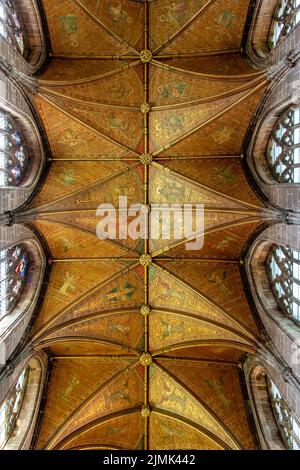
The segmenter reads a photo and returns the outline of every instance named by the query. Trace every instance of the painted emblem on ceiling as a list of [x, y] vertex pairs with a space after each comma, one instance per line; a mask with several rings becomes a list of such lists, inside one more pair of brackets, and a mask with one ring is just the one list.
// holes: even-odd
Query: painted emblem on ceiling
[[59, 20], [61, 28], [63, 32], [68, 39], [72, 46], [76, 47], [79, 44], [78, 39], [77, 33], [78, 29], [77, 24], [77, 19], [76, 15], [72, 14], [70, 14], [63, 16], [59, 17]]

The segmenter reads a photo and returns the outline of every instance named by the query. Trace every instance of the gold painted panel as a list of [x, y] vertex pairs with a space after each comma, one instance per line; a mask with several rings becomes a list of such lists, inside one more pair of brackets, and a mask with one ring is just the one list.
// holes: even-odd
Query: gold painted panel
[[108, 342], [130, 347], [132, 349], [137, 348], [143, 338], [144, 328], [143, 318], [141, 317], [140, 312], [132, 312], [128, 314], [118, 312], [108, 315], [95, 315], [91, 318], [84, 320], [80, 318], [68, 324], [62, 323], [56, 329], [56, 331], [47, 335], [46, 340], [54, 339], [58, 339], [61, 337], [82, 337], [99, 339]]
[[[226, 198], [226, 193], [221, 194], [222, 189], [215, 184], [215, 188], [219, 193], [211, 191], [209, 186], [204, 187], [205, 181], [196, 178], [197, 163], [194, 162], [189, 166], [194, 168], [194, 175], [191, 170], [188, 177], [193, 177], [193, 181], [188, 181], [184, 178], [188, 170], [188, 164], [181, 162], [176, 164], [167, 164], [159, 169], [152, 170], [150, 174], [150, 198], [151, 204], [194, 204], [204, 204], [206, 208], [212, 207], [225, 208], [240, 208], [244, 206], [241, 202]], [[215, 171], [216, 179], [220, 178], [222, 183], [226, 179], [225, 185], [228, 189], [229, 180], [235, 179], [235, 173], [233, 173], [232, 167], [226, 167], [223, 172], [221, 167], [216, 168], [216, 163], [213, 171]], [[183, 171], [183, 176], [177, 173], [178, 168], [184, 167], [187, 171]], [[169, 172], [168, 168], [174, 166], [176, 173]], [[210, 183], [209, 176], [207, 178], [208, 185]]]
[[242, 150], [242, 146], [246, 132], [249, 126], [255, 110], [262, 96], [262, 90], [244, 100], [242, 104], [237, 104], [230, 110], [210, 123], [206, 123], [202, 128], [191, 135], [186, 137], [180, 142], [174, 145], [166, 151], [166, 155], [175, 155], [196, 156], [203, 155], [212, 156], [219, 155], [223, 156], [232, 155], [240, 155]]
[[46, 102], [40, 97], [35, 97], [34, 102], [38, 110], [46, 130], [53, 158], [83, 158], [92, 160], [96, 158], [112, 158], [118, 160], [125, 158], [131, 152], [125, 150], [116, 144], [106, 139], [98, 133], [63, 110], [51, 103]]
[[108, 383], [90, 398], [68, 421], [64, 429], [51, 444], [54, 445], [78, 429], [91, 423], [96, 419], [100, 419], [105, 416], [115, 413], [119, 413], [127, 409], [142, 406], [143, 400], [143, 391], [142, 366], [137, 365], [134, 369], [125, 370], [121, 376], [117, 376], [113, 381]]
[[196, 60], [193, 57], [189, 58], [174, 58], [164, 61], [162, 58], [162, 62], [180, 69], [183, 71], [190, 72], [188, 71], [204, 74], [233, 76], [231, 75], [253, 75], [257, 74], [243, 58], [239, 52], [221, 55], [216, 54], [205, 56], [199, 56]]
[[128, 108], [121, 109], [109, 108], [93, 105], [84, 101], [84, 105], [79, 102], [72, 102], [52, 95], [50, 102], [62, 109], [68, 114], [89, 126], [96, 131], [100, 132], [103, 136], [113, 140], [118, 145], [125, 146], [134, 151], [143, 136], [143, 116], [139, 109], [135, 110]]
[[[66, 198], [74, 193], [79, 197], [79, 191], [83, 191], [91, 185], [94, 189], [97, 182], [100, 186], [102, 180], [106, 187], [107, 179], [112, 179], [117, 176], [120, 172], [129, 170], [129, 166], [120, 162], [116, 162], [113, 166], [108, 162], [95, 162], [91, 165], [87, 162], [54, 162], [51, 167], [46, 180], [34, 199], [31, 204], [32, 207], [40, 206], [48, 203], [52, 201], [59, 201], [60, 198]], [[55, 206], [59, 209], [59, 203]], [[64, 202], [62, 207], [66, 207]], [[75, 196], [70, 198], [75, 199]]]
[[43, 0], [43, 2], [50, 32], [53, 50], [54, 54], [71, 54], [75, 55], [86, 54], [124, 54], [127, 50], [125, 46], [112, 37], [109, 33], [72, 0]]
[[[232, 73], [229, 77], [215, 76], [205, 76], [204, 71], [197, 76], [190, 74], [190, 70], [180, 70], [180, 60], [177, 68], [172, 65], [173, 61], [168, 61], [166, 65], [174, 67], [167, 70], [158, 66], [151, 66], [153, 69], [153, 74], [150, 83], [150, 94], [155, 106], [168, 106], [176, 104], [183, 104], [194, 101], [202, 100], [206, 102], [221, 94], [232, 94], [236, 89], [249, 81], [249, 77], [234, 77]], [[223, 70], [225, 74], [227, 69]]]
[[174, 375], [200, 398], [201, 401], [207, 404], [230, 431], [234, 435], [239, 439], [244, 449], [253, 449], [254, 445], [253, 440], [249, 431], [248, 417], [245, 407], [245, 403], [241, 387], [237, 368], [233, 366], [229, 366], [210, 364], [200, 364], [185, 362], [176, 364], [169, 360], [162, 360], [158, 362]]
[[68, 83], [60, 86], [58, 81], [53, 85], [41, 82], [40, 94], [48, 96], [48, 94], [54, 97], [56, 96], [62, 98], [73, 99], [75, 103], [79, 100], [86, 103], [95, 103], [107, 105], [114, 105], [134, 107], [139, 107], [143, 99], [143, 85], [141, 81], [142, 66], [129, 69], [122, 70], [108, 77], [100, 78], [99, 76], [103, 73], [100, 61], [99, 63], [98, 70], [95, 77], [87, 79], [76, 84]]
[[201, 262], [201, 269], [199, 269], [199, 265], [196, 261], [186, 264], [182, 263], [179, 268], [172, 263], [161, 261], [161, 265], [168, 268], [176, 277], [186, 282], [209, 298], [214, 303], [221, 306], [242, 324], [249, 328], [255, 334], [257, 334], [257, 327], [255, 323], [243, 289], [242, 280], [240, 275], [239, 266], [225, 263], [209, 263]]
[[34, 225], [47, 241], [47, 244], [50, 249], [52, 258], [57, 259], [95, 258], [106, 257], [108, 252], [111, 257], [119, 257], [128, 254], [127, 250], [121, 246], [113, 243], [107, 240], [102, 241], [93, 235], [79, 230], [73, 227], [64, 226], [47, 221], [36, 221]]
[[[221, 307], [218, 308], [213, 301], [203, 296], [202, 289], [197, 285], [198, 292], [190, 285], [185, 283], [186, 279], [182, 275], [183, 282], [179, 280], [176, 274], [172, 276], [174, 269], [170, 269], [171, 274], [160, 269], [153, 269], [151, 275], [150, 298], [151, 304], [154, 311], [163, 312], [172, 312], [183, 315], [178, 317], [184, 323], [186, 319], [185, 315], [191, 314], [195, 317], [206, 319], [210, 322], [216, 322], [223, 326], [244, 334], [245, 333], [234, 320], [229, 317]], [[171, 336], [172, 328], [167, 321], [161, 320], [162, 338], [165, 339]], [[156, 263], [168, 269], [169, 265], [174, 263], [162, 262]], [[176, 270], [182, 271], [184, 264], [176, 262]], [[204, 263], [200, 263], [197, 268], [200, 270]], [[207, 264], [203, 266], [207, 269]]]
[[58, 85], [63, 82], [69, 84], [75, 81], [90, 79], [90, 78], [116, 72], [123, 68], [124, 66], [128, 66], [134, 61], [130, 60], [115, 60], [113, 61], [104, 59], [100, 61], [96, 59], [81, 59], [83, 60], [71, 59], [66, 60], [64, 59], [53, 58], [46, 69], [38, 78], [39, 85]]
[[106, 361], [106, 357], [117, 358], [121, 356], [124, 357], [128, 356], [130, 360], [134, 356], [136, 361], [135, 353], [129, 351], [128, 347], [116, 344], [111, 344], [103, 342], [90, 338], [67, 337], [65, 338], [61, 338], [47, 342], [47, 347], [51, 354], [58, 357], [79, 357], [83, 359], [97, 357], [102, 358]]
[[228, 432], [220, 424], [210, 410], [206, 409], [201, 402], [191, 395], [187, 389], [179, 384], [171, 377], [167, 375], [167, 373], [153, 365], [150, 372], [151, 376], [150, 389], [150, 404], [156, 408], [187, 418], [191, 421], [199, 425], [223, 441], [230, 449], [237, 449], [237, 445]]
[[224, 158], [216, 160], [207, 158], [204, 163], [203, 160], [193, 160], [181, 162], [179, 161], [168, 161], [164, 162], [164, 166], [175, 172], [196, 182], [198, 182], [226, 195], [257, 206], [263, 206], [262, 202], [255, 194], [249, 184], [244, 174], [241, 161], [237, 159], [228, 159]]
[[158, 351], [171, 349], [178, 350], [178, 355], [180, 355], [180, 348], [187, 343], [195, 343], [203, 341], [210, 342], [221, 340], [230, 341], [247, 345], [250, 343], [239, 335], [227, 330], [223, 327], [219, 327], [197, 319], [186, 318], [180, 315], [171, 313], [155, 313], [150, 318], [150, 349], [152, 352], [157, 354]]
[[80, 359], [54, 360], [53, 364], [48, 395], [42, 424], [38, 438], [38, 448], [42, 448], [51, 436], [62, 424], [65, 420], [70, 418], [76, 408], [81, 405], [82, 401], [86, 399], [98, 389], [103, 384], [116, 374], [128, 366], [127, 360], [112, 360], [107, 358], [105, 362], [100, 359], [84, 358]]
[[114, 33], [132, 46], [136, 46], [143, 33], [144, 15], [144, 6], [140, 3], [127, 0], [102, 0], [98, 1], [92, 0], [81, 0], [81, 3], [87, 7], [93, 14], [98, 19], [102, 22]]
[[198, 51], [214, 51], [239, 49], [242, 35], [245, 23], [250, 0], [221, 0], [215, 0], [210, 3], [209, 8], [195, 20], [191, 24], [186, 30], [163, 49], [163, 53], [185, 52]]
[[36, 329], [52, 318], [56, 314], [65, 309], [73, 302], [81, 298], [94, 288], [115, 274], [124, 266], [119, 262], [113, 261], [109, 264], [103, 261], [82, 263], [79, 261], [72, 263], [53, 264], [48, 285], [47, 292], [35, 325]]
[[[167, 255], [172, 258], [183, 258], [187, 259], [194, 258], [204, 258], [224, 260], [229, 259], [238, 261], [242, 251], [249, 237], [258, 229], [262, 222], [253, 222], [248, 224], [233, 226], [222, 230], [220, 229], [215, 232], [206, 234], [204, 241], [204, 246], [199, 250], [191, 251], [187, 251], [184, 244], [168, 250]], [[161, 257], [166, 256], [163, 253]]]
[[96, 445], [110, 448], [111, 447], [124, 450], [133, 449], [141, 450], [144, 427], [143, 420], [140, 411], [127, 415], [119, 416], [97, 425], [91, 426], [77, 435], [72, 436], [65, 444], [63, 447], [57, 446], [60, 448], [67, 449], [71, 449], [87, 445]]
[[204, 131], [196, 129], [213, 119], [216, 119], [220, 113], [224, 113], [224, 111], [234, 105], [238, 100], [242, 99], [247, 95], [247, 91], [242, 91], [222, 99], [202, 104], [197, 104], [185, 107], [181, 105], [180, 109], [170, 109], [157, 111], [153, 111], [150, 116], [150, 139], [151, 143], [150, 148], [152, 152], [160, 150], [169, 145], [171, 145], [178, 139], [183, 137], [193, 131], [200, 133]]
[[150, 419], [150, 450], [177, 450], [181, 449], [208, 450], [224, 450], [221, 444], [216, 442], [211, 438], [184, 423], [177, 420], [171, 417], [159, 415], [153, 412]]

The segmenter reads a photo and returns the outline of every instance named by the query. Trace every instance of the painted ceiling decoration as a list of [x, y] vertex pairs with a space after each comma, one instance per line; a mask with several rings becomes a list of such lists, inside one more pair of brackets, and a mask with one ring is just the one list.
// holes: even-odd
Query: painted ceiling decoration
[[[160, 0], [149, 2], [122, 0], [43, 0], [52, 48], [50, 65], [39, 77], [34, 102], [43, 122], [52, 153], [52, 160], [46, 179], [22, 215], [42, 236], [49, 246], [51, 271], [44, 300], [33, 328], [33, 347], [45, 350], [52, 356], [52, 369], [43, 416], [36, 445], [37, 449], [167, 449], [182, 448], [205, 449], [255, 449], [239, 372], [244, 355], [254, 353], [260, 340], [259, 328], [247, 300], [239, 268], [241, 254], [249, 238], [265, 224], [274, 221], [276, 215], [262, 203], [249, 184], [242, 166], [242, 147], [246, 132], [267, 87], [266, 74], [252, 70], [241, 57], [240, 46], [250, 0]], [[130, 203], [205, 204], [205, 245], [200, 251], [185, 251], [185, 240], [98, 240], [96, 210], [100, 203], [117, 204], [121, 195], [128, 197]]]

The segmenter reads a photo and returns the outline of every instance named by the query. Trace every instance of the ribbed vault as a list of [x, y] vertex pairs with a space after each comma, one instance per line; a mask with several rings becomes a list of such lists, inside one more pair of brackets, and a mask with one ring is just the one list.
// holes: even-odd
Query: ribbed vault
[[[46, 349], [52, 357], [53, 367], [36, 448], [55, 449], [87, 448], [110, 449], [157, 449], [180, 448], [209, 449], [249, 449], [255, 447], [239, 377], [239, 365], [244, 355], [255, 352], [259, 333], [245, 294], [239, 268], [241, 253], [250, 236], [263, 224], [274, 220], [274, 214], [262, 204], [249, 185], [243, 171], [241, 151], [245, 134], [266, 88], [266, 74], [254, 71], [242, 60], [239, 50], [250, 0], [162, 0], [143, 2], [124, 0], [43, 0], [52, 45], [51, 60], [47, 69], [38, 79], [38, 90], [33, 99], [43, 121], [53, 156], [47, 178], [24, 214], [47, 241], [51, 254], [51, 272], [45, 298], [34, 326], [32, 343], [36, 349]], [[185, 251], [185, 240], [99, 240], [96, 236], [96, 209], [100, 203], [117, 204], [120, 195], [126, 195], [131, 203], [205, 203], [205, 246], [199, 251]], [[153, 257], [148, 263], [140, 256], [149, 254]]]

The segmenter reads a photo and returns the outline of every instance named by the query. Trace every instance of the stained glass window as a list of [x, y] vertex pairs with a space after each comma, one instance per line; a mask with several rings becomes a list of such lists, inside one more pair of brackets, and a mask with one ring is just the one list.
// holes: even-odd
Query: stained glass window
[[21, 134], [17, 127], [13, 118], [0, 110], [0, 186], [17, 186], [22, 182], [28, 166], [28, 157], [25, 145]]
[[267, 270], [274, 295], [279, 305], [286, 315], [300, 325], [300, 252], [289, 248], [276, 245], [274, 245], [270, 251], [267, 262]]
[[25, 49], [24, 40], [24, 36], [18, 16], [18, 15], [14, 7], [14, 2], [10, 0], [0, 0], [0, 35], [3, 37], [15, 48], [23, 55]]
[[29, 259], [27, 251], [22, 245], [19, 245], [9, 249], [0, 250], [0, 319], [11, 312], [17, 304], [24, 288], [27, 276], [29, 264]]
[[287, 36], [292, 30], [300, 21], [300, 0], [280, 0], [278, 5], [275, 11], [270, 33], [269, 43], [271, 48], [275, 47], [281, 38]]
[[291, 108], [285, 111], [273, 129], [268, 148], [268, 160], [274, 176], [278, 182], [285, 183], [300, 183], [300, 107], [295, 108]]
[[282, 397], [278, 389], [274, 383], [269, 379], [268, 382], [270, 395], [273, 409], [277, 424], [283, 439], [289, 449], [294, 450], [300, 450], [300, 426], [298, 421], [294, 417], [292, 412], [285, 401]]
[[18, 419], [22, 405], [24, 395], [26, 388], [29, 369], [27, 367], [23, 372], [14, 386], [0, 407], [0, 450], [4, 449], [7, 442], [12, 435], [16, 428]]

